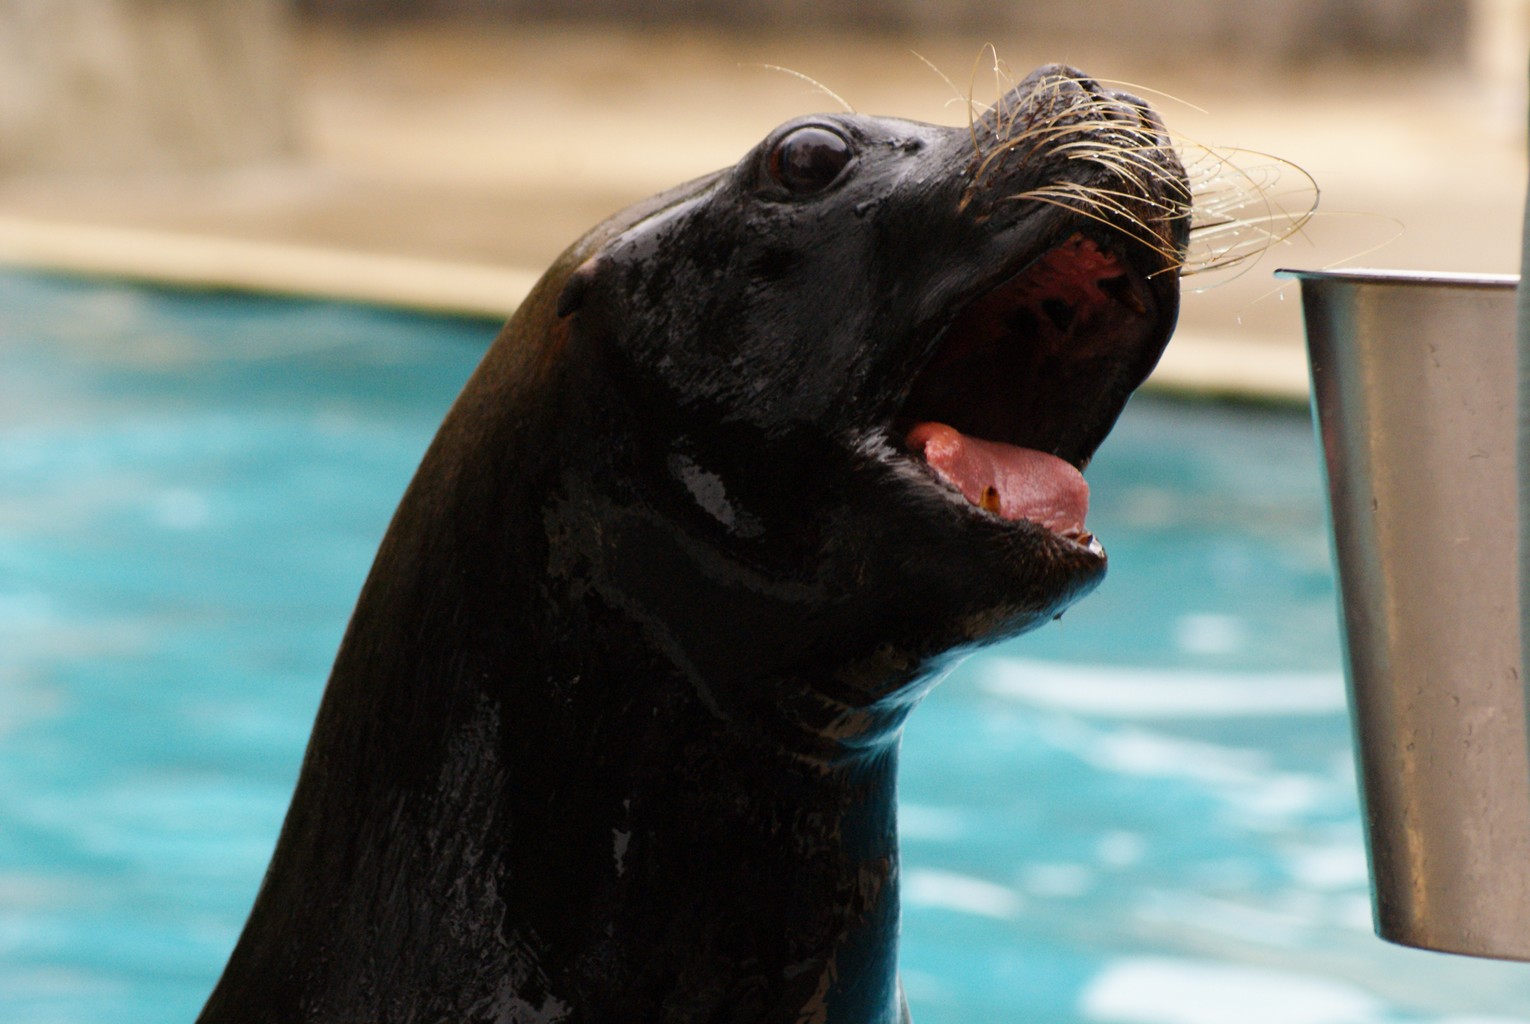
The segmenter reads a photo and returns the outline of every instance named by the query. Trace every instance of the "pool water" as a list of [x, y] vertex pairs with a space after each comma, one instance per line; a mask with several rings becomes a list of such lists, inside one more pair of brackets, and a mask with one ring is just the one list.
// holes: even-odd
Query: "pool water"
[[[0, 275], [0, 1019], [10, 1023], [190, 1021], [200, 1007], [236, 937], [270, 853], [333, 653], [384, 526], [439, 420], [495, 331], [495, 325], [340, 304], [177, 292], [10, 272]], [[1139, 396], [1091, 468], [1092, 524], [1112, 554], [1110, 579], [1059, 623], [966, 661], [913, 716], [904, 744], [901, 790], [904, 869], [903, 976], [918, 1024], [1037, 1021], [1047, 1024], [1500, 1024], [1530, 1020], [1530, 968], [1394, 949], [1371, 934], [1319, 481], [1309, 423], [1300, 412], [1181, 403]]]

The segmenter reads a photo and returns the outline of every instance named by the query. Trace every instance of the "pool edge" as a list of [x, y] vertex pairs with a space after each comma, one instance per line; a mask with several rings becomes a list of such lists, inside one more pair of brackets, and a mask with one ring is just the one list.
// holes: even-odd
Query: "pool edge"
[[432, 312], [505, 319], [520, 303], [540, 275], [523, 269], [395, 256], [329, 248], [0, 216], [0, 265], [208, 290], [234, 290], [315, 298], [339, 299]]

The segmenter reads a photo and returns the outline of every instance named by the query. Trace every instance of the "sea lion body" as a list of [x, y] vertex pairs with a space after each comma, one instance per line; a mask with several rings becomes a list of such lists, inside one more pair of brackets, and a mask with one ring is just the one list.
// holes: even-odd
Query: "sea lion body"
[[[1111, 93], [1066, 68], [1036, 73], [970, 130], [845, 114], [802, 119], [778, 128], [738, 164], [623, 211], [561, 256], [510, 321], [448, 415], [391, 523], [336, 660], [280, 840], [248, 924], [201, 1021], [803, 1022], [889, 1024], [906, 1016], [897, 982], [896, 758], [900, 724], [952, 656], [1049, 620], [1100, 580], [1106, 560], [1083, 528], [1077, 473], [1162, 350], [1176, 314], [1175, 255], [1185, 244], [1183, 177], [1156, 120], [1139, 101]], [[1053, 203], [1015, 198], [1062, 181], [1121, 193], [1123, 230]], [[1118, 136], [1132, 144], [1137, 171], [1070, 159], [1062, 142]]]

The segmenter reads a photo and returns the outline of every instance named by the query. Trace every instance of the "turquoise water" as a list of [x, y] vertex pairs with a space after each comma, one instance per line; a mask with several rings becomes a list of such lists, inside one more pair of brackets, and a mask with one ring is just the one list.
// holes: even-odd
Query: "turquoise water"
[[[358, 306], [183, 293], [0, 273], [0, 1020], [13, 1023], [178, 1021], [193, 1018], [236, 936], [274, 841], [330, 660], [384, 524], [436, 425], [496, 328], [484, 323], [398, 314]], [[1111, 578], [1058, 624], [965, 662], [912, 718], [903, 753], [904, 978], [919, 1024], [1034, 1021], [1052, 1024], [1497, 1024], [1530, 1020], [1530, 968], [1397, 950], [1371, 936], [1315, 452], [1303, 414], [1137, 399], [1091, 469], [1094, 527], [1112, 554]]]

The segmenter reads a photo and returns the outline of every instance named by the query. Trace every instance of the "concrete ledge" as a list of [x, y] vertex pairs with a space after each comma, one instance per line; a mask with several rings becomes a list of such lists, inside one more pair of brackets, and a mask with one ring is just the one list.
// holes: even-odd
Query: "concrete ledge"
[[1305, 404], [1309, 400], [1310, 386], [1304, 347], [1267, 342], [1221, 342], [1182, 329], [1177, 332], [1159, 364], [1145, 386], [1151, 389], [1207, 396]]
[[[223, 289], [353, 301], [440, 313], [503, 319], [511, 314], [540, 276], [540, 271], [372, 254], [332, 249], [15, 218], [0, 217], [0, 263], [65, 272], [203, 289]], [[1223, 342], [1180, 330], [1146, 386], [1156, 390], [1270, 401], [1305, 402], [1309, 394], [1304, 351], [1293, 346], [1248, 342]]]
[[321, 248], [13, 218], [0, 217], [0, 263], [73, 273], [206, 289], [227, 289], [320, 298], [333, 298], [442, 313], [504, 319], [514, 310], [540, 276], [537, 272], [472, 264], [435, 261]]

